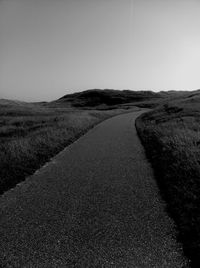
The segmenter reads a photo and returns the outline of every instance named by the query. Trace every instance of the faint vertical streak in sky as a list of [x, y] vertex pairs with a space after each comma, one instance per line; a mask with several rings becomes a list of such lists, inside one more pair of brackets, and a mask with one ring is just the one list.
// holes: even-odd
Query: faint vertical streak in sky
[[134, 25], [134, 19], [135, 21], [134, 14], [134, 8], [135, 0], [128, 0], [129, 2], [129, 26], [128, 24], [129, 29], [128, 29], [127, 33], [129, 33], [128, 40], [129, 38], [128, 43], [129, 43], [128, 46], [127, 46], [130, 52], [129, 57], [129, 66], [130, 66], [128, 71], [131, 75], [130, 76], [131, 78], [129, 79], [134, 80], [134, 76], [135, 72], [134, 69], [134, 65], [133, 63], [135, 59], [134, 58]]
[[133, 17], [133, 0], [128, 0], [129, 2], [129, 9], [130, 7], [129, 12], [129, 37], [131, 41], [132, 37], [131, 39], [132, 35], [132, 31]]
[[[130, 16], [129, 19], [129, 49], [131, 57], [131, 60], [134, 61], [135, 59], [136, 41], [137, 37], [136, 22], [136, 10], [137, 0], [128, 0], [129, 2], [129, 9], [130, 7], [129, 16]], [[133, 63], [131, 65], [133, 68]]]
[[130, 32], [130, 42], [133, 38], [132, 39], [133, 35], [133, 31], [134, 19], [134, 0], [129, 0], [130, 4], [130, 15], [129, 22], [130, 26], [129, 24], [130, 30], [129, 29]]

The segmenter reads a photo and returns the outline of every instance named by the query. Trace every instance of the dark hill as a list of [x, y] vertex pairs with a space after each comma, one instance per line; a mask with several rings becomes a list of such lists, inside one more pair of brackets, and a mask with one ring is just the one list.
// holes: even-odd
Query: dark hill
[[56, 101], [58, 103], [62, 103], [62, 104], [66, 103], [71, 103], [72, 106], [77, 107], [93, 107], [103, 105], [111, 106], [116, 105], [128, 103], [139, 102], [145, 101], [157, 98], [163, 98], [162, 94], [149, 91], [142, 91], [120, 90], [116, 90], [106, 89], [102, 90], [98, 89], [91, 89], [93, 90], [88, 90], [81, 92], [66, 95]]

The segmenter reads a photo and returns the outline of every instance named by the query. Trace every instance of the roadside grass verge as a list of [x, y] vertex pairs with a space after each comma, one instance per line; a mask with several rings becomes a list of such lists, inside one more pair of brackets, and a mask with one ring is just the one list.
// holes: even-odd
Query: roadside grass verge
[[155, 175], [162, 194], [167, 203], [167, 207], [168, 211], [174, 219], [177, 225], [178, 231], [178, 238], [183, 244], [184, 251], [191, 261], [191, 267], [200, 267], [200, 179], [200, 106], [185, 105], [167, 105], [166, 105], [148, 113], [141, 115], [136, 121], [137, 131], [146, 150], [147, 155], [154, 169]]
[[96, 110], [84, 111], [78, 110], [70, 111], [63, 109], [52, 109], [40, 107], [26, 108], [28, 107], [1, 107], [0, 112], [0, 194], [15, 186], [17, 184], [33, 173], [52, 157], [86, 132], [98, 123], [110, 117], [124, 112], [125, 110], [98, 111]]

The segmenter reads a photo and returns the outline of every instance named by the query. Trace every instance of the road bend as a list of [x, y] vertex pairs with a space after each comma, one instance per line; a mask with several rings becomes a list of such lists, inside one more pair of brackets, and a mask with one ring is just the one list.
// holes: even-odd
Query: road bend
[[11, 190], [5, 193], [0, 199], [0, 209], [1, 213], [0, 226], [0, 261], [2, 267], [48, 267], [117, 267], [121, 268], [126, 267], [170, 267], [175, 268], [186, 267], [181, 247], [175, 239], [176, 234], [174, 224], [165, 211], [165, 205], [160, 196], [158, 187], [153, 176], [153, 171], [146, 158], [144, 150], [137, 135], [135, 127], [135, 118], [141, 114], [141, 111], [117, 116], [102, 122], [60, 153], [41, 169]]

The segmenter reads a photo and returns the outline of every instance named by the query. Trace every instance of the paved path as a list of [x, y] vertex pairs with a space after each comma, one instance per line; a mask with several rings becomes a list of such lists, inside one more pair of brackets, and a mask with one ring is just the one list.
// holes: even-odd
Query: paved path
[[2, 267], [84, 267], [159, 267], [183, 267], [184, 259], [178, 245], [173, 238], [174, 232], [173, 224], [166, 214], [164, 206], [159, 195], [157, 186], [153, 178], [151, 167], [145, 157], [144, 151], [137, 136], [134, 124], [135, 118], [142, 112], [137, 112], [129, 114], [124, 114], [104, 121], [59, 154], [47, 165], [14, 189], [4, 194], [0, 201], [1, 212], [0, 231], [0, 254]]

